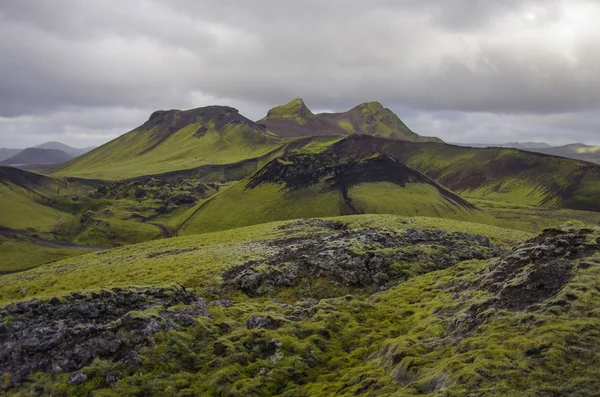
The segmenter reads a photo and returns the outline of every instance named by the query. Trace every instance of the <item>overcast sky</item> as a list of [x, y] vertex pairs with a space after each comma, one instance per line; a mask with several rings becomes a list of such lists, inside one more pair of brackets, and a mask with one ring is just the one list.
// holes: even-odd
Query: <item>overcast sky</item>
[[52, 0], [0, 0], [0, 147], [26, 147], [54, 139], [75, 146], [99, 145], [143, 123], [154, 110], [222, 104], [232, 105], [249, 118], [260, 119], [269, 108], [301, 96], [313, 111], [344, 111], [359, 103], [376, 100], [395, 111], [416, 133], [438, 136], [450, 142], [544, 141], [558, 145], [571, 142], [600, 143], [600, 0], [306, 0], [298, 1], [264, 0], [211, 1], [193, 0]]

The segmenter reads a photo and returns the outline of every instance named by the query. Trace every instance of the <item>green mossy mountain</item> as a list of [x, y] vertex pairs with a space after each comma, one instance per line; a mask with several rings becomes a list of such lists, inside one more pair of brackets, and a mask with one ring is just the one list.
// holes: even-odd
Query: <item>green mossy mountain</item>
[[50, 174], [60, 176], [73, 176], [113, 180], [184, 170], [210, 164], [229, 164], [261, 156], [280, 147], [282, 143], [280, 138], [271, 133], [263, 127], [240, 115], [236, 109], [225, 106], [209, 106], [185, 111], [173, 110], [154, 112], [144, 124], [124, 135], [90, 152], [52, 170]]
[[409, 166], [422, 172], [439, 183], [464, 197], [490, 199], [508, 203], [556, 207], [600, 212], [600, 166], [586, 162], [508, 148], [470, 148], [438, 143], [418, 143], [377, 138], [364, 136], [351, 136], [330, 145], [326, 150], [341, 156], [349, 154], [357, 155], [361, 153], [365, 155], [376, 152], [386, 153], [395, 157]]
[[198, 206], [194, 214], [179, 229], [179, 234], [189, 234], [226, 229], [272, 221], [299, 218], [374, 213], [385, 213], [412, 216], [434, 216], [477, 221], [484, 221], [488, 218], [472, 204], [446, 189], [425, 175], [403, 164], [389, 155], [377, 153], [360, 156], [349, 155], [339, 156], [326, 153], [316, 155], [298, 154], [280, 157], [272, 161], [250, 178], [242, 181], [214, 196]]
[[390, 110], [384, 107], [378, 102], [363, 103], [346, 112], [340, 113], [325, 113], [313, 114], [306, 106], [302, 99], [297, 98], [288, 103], [269, 110], [266, 117], [257, 121], [281, 137], [295, 137], [319, 135], [324, 136], [339, 136], [351, 134], [361, 134], [384, 137], [394, 139], [421, 142], [426, 142], [430, 141], [441, 142], [440, 138], [433, 138], [421, 136], [412, 131]]

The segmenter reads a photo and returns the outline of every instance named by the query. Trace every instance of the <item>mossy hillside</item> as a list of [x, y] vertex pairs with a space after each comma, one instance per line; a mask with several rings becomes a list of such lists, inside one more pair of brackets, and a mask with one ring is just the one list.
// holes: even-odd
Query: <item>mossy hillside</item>
[[347, 112], [330, 114], [325, 112], [317, 116], [333, 121], [345, 130], [353, 134], [362, 134], [401, 140], [419, 142], [443, 142], [438, 138], [420, 136], [409, 129], [390, 109], [386, 108], [380, 102], [368, 102], [359, 105]]
[[57, 248], [44, 246], [15, 236], [0, 236], [0, 258], [2, 258], [0, 265], [0, 274], [12, 273], [25, 270], [47, 263], [57, 261], [74, 256], [85, 254], [86, 251], [75, 249]]
[[554, 208], [542, 206], [524, 205], [491, 200], [471, 198], [469, 200], [480, 208], [485, 213], [494, 217], [496, 226], [536, 233], [540, 232], [545, 228], [557, 226], [569, 222], [574, 221], [583, 224], [596, 225], [600, 224], [600, 213], [596, 212]]
[[262, 122], [266, 119], [285, 119], [294, 121], [302, 125], [308, 124], [315, 116], [305, 105], [302, 99], [296, 98], [286, 104], [272, 108], [268, 112], [266, 117], [258, 122]]
[[301, 99], [297, 98], [287, 104], [279, 106], [269, 110], [266, 117], [258, 121], [272, 131], [282, 137], [319, 136], [342, 136], [350, 134], [366, 134], [372, 136], [380, 136], [394, 139], [421, 142], [442, 142], [439, 138], [424, 137], [413, 132], [390, 110], [384, 107], [378, 102], [363, 103], [346, 112], [340, 113], [320, 113], [316, 115], [309, 110]]
[[[219, 273], [234, 265], [265, 257], [272, 251], [261, 242], [287, 238], [311, 236], [316, 238], [332, 231], [311, 223], [297, 224], [292, 228], [284, 228], [285, 222], [275, 222], [230, 230], [148, 242], [85, 255], [42, 266], [17, 274], [4, 275], [0, 287], [0, 299], [2, 303], [36, 297], [51, 297], [67, 293], [74, 290], [81, 291], [117, 287], [170, 285], [176, 283], [192, 288], [201, 287], [209, 289], [221, 283]], [[479, 224], [446, 219], [408, 218], [391, 215], [356, 215], [348, 217], [334, 218], [338, 222], [346, 222], [350, 229], [380, 227], [393, 230], [402, 230], [410, 228], [443, 229], [449, 232], [464, 232], [486, 236], [496, 244], [512, 243], [525, 237], [526, 233]]]
[[[66, 384], [70, 374], [36, 374], [20, 389], [9, 389], [8, 394], [86, 395], [93, 389], [95, 395], [196, 395], [379, 396], [561, 395], [592, 396], [600, 386], [595, 359], [600, 345], [597, 280], [600, 275], [600, 259], [597, 242], [599, 231], [587, 235], [587, 244], [597, 245], [583, 256], [563, 259], [572, 273], [560, 290], [539, 297], [537, 303], [521, 310], [499, 307], [488, 280], [502, 268], [502, 260], [464, 262], [450, 268], [417, 276], [388, 290], [364, 297], [350, 295], [320, 300], [300, 300], [292, 304], [283, 304], [267, 297], [234, 299], [230, 307], [219, 304], [207, 305], [211, 317], [199, 317], [191, 327], [154, 334], [152, 343], [140, 353], [140, 367], [131, 368], [118, 362], [99, 360], [81, 370], [88, 378], [81, 384]], [[505, 275], [493, 281], [507, 287], [512, 284], [525, 293], [530, 287], [522, 276]], [[107, 384], [107, 373], [114, 373], [118, 380]], [[581, 232], [572, 228], [564, 236]]]
[[411, 167], [424, 173], [446, 187], [466, 197], [489, 199], [517, 204], [552, 206], [579, 210], [600, 211], [600, 202], [592, 199], [600, 184], [600, 167], [592, 164], [570, 159], [506, 148], [471, 148], [435, 143], [424, 143], [402, 142], [365, 136], [350, 136], [332, 145], [329, 150], [340, 155], [348, 153], [360, 153], [367, 154], [377, 152], [390, 154]]
[[362, 213], [387, 213], [409, 216], [435, 216], [463, 220], [492, 222], [491, 218], [480, 212], [477, 208], [444, 189], [423, 175], [385, 156], [349, 157], [339, 158], [326, 155], [294, 155], [274, 160], [258, 172], [248, 181], [242, 181], [200, 205], [194, 213], [177, 231], [181, 235], [214, 231], [279, 220], [313, 217], [338, 216]]
[[56, 210], [51, 207], [42, 204], [44, 197], [37, 193], [19, 186], [11, 185], [0, 185], [0, 226], [7, 228], [21, 230], [29, 230], [49, 236], [59, 222], [63, 221], [67, 221], [73, 217], [70, 214]]
[[85, 155], [52, 170], [53, 175], [64, 175], [111, 180], [116, 180], [144, 175], [159, 174], [179, 170], [183, 170], [210, 164], [229, 164], [261, 156], [281, 146], [280, 139], [242, 116], [233, 108], [215, 106], [184, 111], [155, 112], [145, 124]]

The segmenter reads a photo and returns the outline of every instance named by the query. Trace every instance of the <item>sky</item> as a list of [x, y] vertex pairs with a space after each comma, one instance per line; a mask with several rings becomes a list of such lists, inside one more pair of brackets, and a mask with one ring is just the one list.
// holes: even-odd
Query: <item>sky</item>
[[1, 0], [0, 9], [0, 147], [20, 148], [56, 140], [78, 147], [100, 145], [140, 125], [157, 109], [186, 109], [215, 104], [233, 106], [250, 119], [260, 119], [272, 107], [300, 96], [313, 111], [345, 111], [360, 103], [377, 100], [395, 112], [416, 133], [441, 137], [447, 142], [494, 143], [517, 141], [544, 141], [555, 145], [577, 142], [600, 145], [600, 1], [594, 0], [223, 0], [95, 0]]

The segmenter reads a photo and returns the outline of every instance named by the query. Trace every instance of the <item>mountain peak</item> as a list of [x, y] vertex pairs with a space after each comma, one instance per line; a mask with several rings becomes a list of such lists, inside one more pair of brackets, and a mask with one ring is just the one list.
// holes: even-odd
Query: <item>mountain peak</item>
[[266, 119], [288, 119], [293, 120], [301, 124], [305, 124], [309, 122], [315, 116], [305, 104], [301, 98], [296, 98], [286, 104], [275, 107], [269, 110], [267, 114]]
[[376, 101], [370, 101], [372, 102], [367, 102], [359, 104], [357, 108], [363, 109], [367, 109], [371, 111], [376, 111], [381, 109], [385, 109], [385, 108], [380, 102]]

